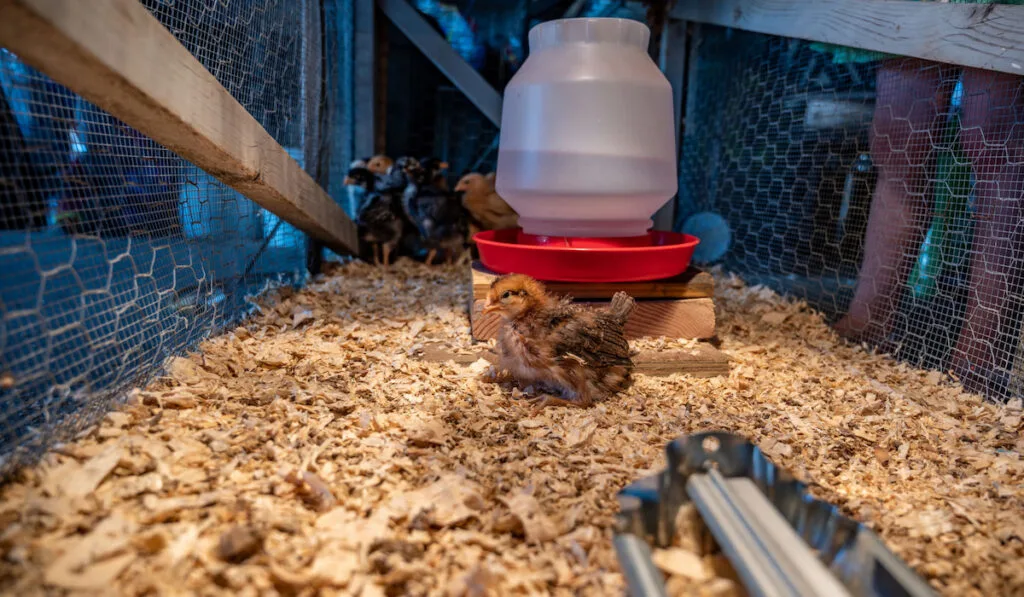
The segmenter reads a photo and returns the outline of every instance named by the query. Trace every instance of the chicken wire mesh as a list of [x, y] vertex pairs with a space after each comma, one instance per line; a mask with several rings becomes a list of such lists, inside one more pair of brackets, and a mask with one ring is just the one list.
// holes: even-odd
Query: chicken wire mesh
[[799, 297], [826, 313], [845, 337], [864, 342], [915, 365], [954, 373], [970, 389], [1000, 400], [1021, 396], [1024, 373], [1020, 361], [1020, 321], [1024, 304], [1022, 227], [1024, 118], [1021, 78], [721, 28], [699, 27], [689, 81], [676, 227], [703, 237], [699, 260], [719, 261], [748, 280]]
[[[4, 272], [0, 292], [0, 474], [5, 475], [53, 443], [68, 438], [107, 412], [114, 401], [158, 372], [168, 356], [183, 353], [212, 332], [239, 319], [251, 308], [247, 298], [271, 283], [298, 283], [305, 276], [305, 235], [143, 135], [2, 50], [0, 58], [0, 268]], [[331, 148], [329, 130], [340, 110], [328, 101], [324, 85], [339, 85], [334, 61], [342, 57], [345, 3], [279, 0], [146, 0], [142, 2], [299, 163], [322, 180], [329, 178], [331, 153], [344, 157], [345, 147]], [[326, 53], [321, 42], [329, 32], [329, 46]]]

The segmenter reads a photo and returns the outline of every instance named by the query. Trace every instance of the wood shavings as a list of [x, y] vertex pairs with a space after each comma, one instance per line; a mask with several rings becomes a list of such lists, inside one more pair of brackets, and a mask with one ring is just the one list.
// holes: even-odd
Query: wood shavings
[[74, 590], [96, 590], [106, 588], [134, 558], [131, 554], [120, 554], [129, 545], [135, 525], [118, 514], [114, 514], [99, 523], [93, 531], [83, 537], [66, 541], [64, 545], [65, 553], [47, 566], [45, 574], [45, 583], [55, 587]]
[[259, 531], [250, 526], [237, 526], [230, 529], [221, 536], [217, 548], [217, 556], [222, 560], [233, 563], [239, 563], [253, 556], [262, 549], [263, 537]]
[[285, 479], [294, 485], [302, 498], [314, 511], [325, 512], [333, 508], [337, 501], [327, 484], [317, 475], [308, 471], [299, 472], [291, 471], [285, 475]]
[[553, 522], [542, 509], [538, 501], [531, 495], [524, 491], [501, 499], [521, 525], [527, 541], [531, 543], [540, 543], [554, 539], [556, 535], [556, 528]]
[[73, 470], [57, 469], [54, 473], [55, 478], [54, 482], [59, 486], [59, 494], [71, 499], [81, 498], [94, 492], [120, 462], [124, 454], [123, 448], [116, 444], [108, 447], [102, 452], [92, 458], [80, 467], [71, 465]]
[[[943, 596], [1024, 594], [1024, 466], [1020, 400], [998, 407], [966, 393], [943, 374], [921, 371], [840, 341], [815, 311], [733, 277], [717, 273], [716, 300], [721, 348], [732, 359], [727, 377], [638, 374], [632, 389], [587, 410], [550, 408], [530, 417], [521, 389], [481, 382], [494, 357], [469, 339], [466, 311], [470, 292], [465, 269], [418, 266], [404, 260], [386, 269], [351, 263], [297, 291], [283, 289], [259, 299], [261, 311], [247, 322], [203, 343], [196, 354], [167, 361], [167, 374], [132, 394], [125, 406], [0, 489], [4, 583], [10, 594], [68, 593], [202, 595], [270, 594], [325, 595], [622, 595], [625, 586], [612, 545], [616, 491], [664, 465], [664, 444], [682, 434], [719, 429], [747, 435], [774, 461], [810, 484], [811, 492], [868, 525]], [[682, 508], [675, 548], [692, 555], [665, 559], [670, 595], [729, 597], [743, 595], [730, 566], [691, 508]], [[646, 337], [632, 347], [650, 353], [698, 350], [694, 341]]]
[[701, 558], [696, 553], [679, 548], [656, 549], [652, 555], [652, 559], [656, 566], [667, 574], [681, 576], [696, 581], [704, 581], [710, 577]]
[[474, 516], [485, 507], [484, 503], [475, 485], [458, 475], [446, 475], [433, 484], [405, 496], [404, 501], [412, 505], [408, 513], [409, 517], [414, 519], [422, 513], [427, 513], [432, 524], [443, 527], [453, 526], [461, 523]]
[[437, 446], [444, 445], [448, 435], [448, 431], [442, 422], [432, 419], [414, 427], [407, 432], [410, 445], [422, 447]]

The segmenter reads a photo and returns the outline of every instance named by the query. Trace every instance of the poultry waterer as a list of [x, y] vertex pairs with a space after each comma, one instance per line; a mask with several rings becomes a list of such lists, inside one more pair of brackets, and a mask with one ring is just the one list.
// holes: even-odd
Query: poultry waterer
[[498, 273], [524, 273], [543, 280], [574, 282], [624, 282], [654, 280], [675, 276], [686, 270], [699, 239], [690, 235], [652, 230], [652, 215], [676, 193], [678, 183], [672, 87], [646, 52], [651, 31], [641, 22], [611, 18], [558, 19], [535, 26], [529, 33], [530, 55], [505, 89], [495, 189], [519, 214], [521, 228], [481, 232], [474, 236], [484, 265]]

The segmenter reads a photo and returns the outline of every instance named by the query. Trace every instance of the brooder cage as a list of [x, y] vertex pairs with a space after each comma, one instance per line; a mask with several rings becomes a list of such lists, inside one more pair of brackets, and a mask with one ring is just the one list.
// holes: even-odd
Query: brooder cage
[[[1020, 323], [1024, 309], [1024, 86], [1024, 6], [895, 0], [765, 1], [470, 0], [0, 0], [0, 588], [18, 594], [312, 594], [393, 595], [620, 594], [648, 581], [651, 594], [722, 596], [757, 592], [734, 546], [702, 519], [711, 498], [687, 499], [682, 484], [715, 458], [753, 479], [852, 595], [890, 595], [865, 553], [947, 595], [1012, 595], [1024, 591], [1024, 457]], [[533, 411], [523, 405], [531, 389], [483, 383], [500, 323], [479, 316], [495, 274], [479, 264], [424, 265], [424, 247], [403, 238], [397, 263], [376, 268], [354, 222], [364, 199], [348, 178], [354, 162], [372, 156], [435, 156], [448, 165], [445, 184], [497, 170], [503, 90], [529, 56], [528, 30], [540, 22], [577, 16], [644, 20], [652, 32], [649, 52], [674, 91], [679, 191], [654, 217], [655, 230], [697, 235], [696, 268], [673, 280], [629, 285], [641, 315], [627, 324], [637, 375], [627, 392], [589, 408]], [[618, 288], [551, 282], [548, 290], [598, 304]], [[618, 553], [626, 517], [631, 530], [661, 535]], [[710, 437], [727, 449], [701, 458]], [[902, 576], [903, 591], [927, 590]]]

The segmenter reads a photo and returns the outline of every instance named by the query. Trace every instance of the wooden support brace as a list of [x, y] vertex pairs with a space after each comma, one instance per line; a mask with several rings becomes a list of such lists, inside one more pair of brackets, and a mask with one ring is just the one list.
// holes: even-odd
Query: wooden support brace
[[356, 227], [337, 204], [160, 22], [137, 0], [0, 0], [0, 44], [15, 53], [19, 58], [146, 135], [337, 252], [350, 253], [358, 251]]

